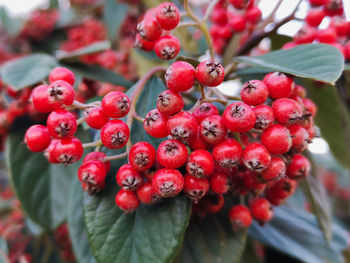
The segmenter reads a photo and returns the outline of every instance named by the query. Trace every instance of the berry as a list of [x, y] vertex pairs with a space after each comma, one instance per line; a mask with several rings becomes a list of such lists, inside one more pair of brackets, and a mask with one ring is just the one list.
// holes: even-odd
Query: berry
[[329, 0], [309, 0], [309, 3], [313, 6], [319, 6], [326, 5], [328, 1]]
[[156, 20], [150, 17], [145, 17], [137, 26], [137, 32], [140, 36], [143, 39], [147, 41], [155, 41], [160, 37], [162, 33], [162, 29]]
[[272, 219], [273, 215], [273, 209], [269, 201], [264, 198], [258, 198], [251, 200], [249, 206], [251, 213], [256, 220], [261, 224], [263, 224]]
[[77, 161], [82, 157], [84, 149], [82, 144], [80, 140], [74, 137], [70, 138], [66, 138], [61, 140], [59, 140], [54, 144], [52, 149], [50, 149], [51, 153], [50, 159], [54, 160], [55, 163], [62, 163], [66, 165], [73, 163]]
[[227, 174], [221, 173], [214, 173], [210, 178], [210, 187], [212, 191], [218, 194], [223, 194], [227, 193], [230, 188], [230, 182], [229, 177]]
[[145, 117], [144, 122], [143, 127], [144, 125], [144, 130], [151, 136], [157, 138], [161, 138], [165, 137], [169, 134], [167, 130], [167, 123], [168, 119], [167, 116], [161, 113], [156, 109], [152, 109]]
[[256, 116], [256, 121], [254, 127], [254, 128], [259, 130], [263, 130], [269, 127], [273, 124], [275, 119], [275, 115], [273, 110], [270, 106], [264, 105], [261, 105], [254, 107], [253, 110]]
[[223, 195], [215, 194], [209, 194], [211, 195], [207, 195], [202, 199], [203, 205], [203, 206], [207, 212], [212, 213], [216, 213], [220, 211], [223, 208], [225, 200], [224, 199]]
[[119, 186], [126, 190], [136, 191], [135, 190], [142, 185], [143, 179], [140, 173], [141, 172], [136, 171], [130, 164], [124, 164], [119, 168], [117, 173], [116, 176], [116, 181]]
[[287, 168], [287, 174], [289, 178], [293, 179], [297, 179], [305, 177], [310, 173], [311, 167], [310, 161], [305, 157], [299, 154], [295, 154], [293, 158], [291, 163]]
[[199, 127], [199, 130], [201, 138], [207, 143], [214, 145], [219, 143], [223, 141], [225, 137], [227, 132], [227, 128], [225, 127], [224, 122], [222, 117], [218, 115], [213, 115], [204, 119], [201, 123]]
[[291, 147], [292, 143], [292, 139], [290, 135], [289, 130], [285, 127], [279, 124], [276, 124], [264, 130], [261, 136], [261, 140], [262, 144], [266, 147], [271, 154], [277, 154], [275, 155], [287, 153]]
[[181, 140], [188, 140], [189, 136], [197, 131], [198, 125], [196, 120], [190, 112], [183, 111], [169, 118], [167, 122], [167, 129], [168, 133], [176, 139]]
[[63, 67], [55, 67], [50, 73], [49, 78], [49, 82], [52, 83], [58, 80], [62, 80], [68, 83], [73, 86], [75, 82], [75, 74], [68, 69]]
[[48, 94], [49, 90], [49, 86], [45, 85], [39, 85], [32, 91], [31, 98], [35, 109], [40, 112], [45, 113], [49, 112], [53, 110], [50, 103]]
[[302, 119], [303, 112], [302, 108], [299, 103], [294, 100], [287, 98], [280, 98], [282, 99], [278, 99], [272, 104], [272, 108], [274, 111], [276, 120], [280, 123], [286, 125], [288, 125], [296, 123], [301, 121]]
[[44, 155], [50, 163], [56, 164], [60, 163], [58, 159], [57, 161], [57, 156], [55, 150], [57, 143], [61, 140], [53, 139], [45, 151]]
[[287, 178], [283, 178], [275, 182], [270, 183], [267, 188], [266, 191], [266, 197], [269, 202], [274, 205], [280, 205], [283, 201], [294, 193], [297, 186], [297, 182], [293, 180]]
[[136, 190], [136, 193], [139, 200], [144, 204], [148, 205], [152, 205], [156, 203], [160, 200], [160, 197], [156, 194], [152, 188], [152, 183], [150, 182], [146, 182], [140, 187]]
[[256, 117], [254, 112], [250, 106], [242, 102], [236, 102], [231, 104], [224, 110], [223, 117], [224, 124], [227, 128], [233, 132], [238, 132], [242, 133], [247, 132], [252, 128], [254, 127], [256, 121]]
[[234, 16], [229, 17], [229, 25], [231, 26], [232, 30], [239, 33], [245, 30], [246, 26], [246, 20], [244, 16], [236, 14], [232, 15]]
[[116, 194], [115, 201], [116, 205], [126, 213], [131, 213], [133, 212], [139, 207], [140, 203], [135, 193], [135, 192], [128, 190], [122, 189]]
[[164, 77], [165, 77], [166, 84], [168, 88], [176, 92], [182, 92], [192, 88], [195, 82], [196, 72], [193, 66], [190, 64], [186, 62], [182, 61], [177, 61], [173, 63], [172, 63], [169, 68], [168, 68]]
[[248, 170], [242, 173], [242, 182], [241, 180], [242, 185], [246, 190], [250, 192], [255, 196], [259, 195], [262, 191], [263, 192], [266, 186], [266, 184], [262, 183], [261, 182], [259, 179], [259, 175], [256, 173], [249, 170]]
[[136, 34], [135, 41], [135, 47], [138, 48], [139, 48], [145, 51], [152, 51], [154, 49], [155, 43], [154, 41], [149, 41], [145, 40], [138, 34]]
[[62, 109], [58, 109], [50, 113], [47, 119], [47, 127], [50, 134], [50, 135], [56, 139], [60, 139], [72, 137], [75, 133], [77, 129], [77, 122], [75, 116], [71, 113], [67, 111]]
[[157, 106], [159, 112], [168, 116], [171, 116], [178, 113], [183, 109], [184, 105], [183, 99], [179, 93], [171, 91], [172, 90], [165, 90], [158, 95]]
[[187, 196], [192, 199], [196, 203], [200, 199], [204, 197], [209, 190], [209, 182], [207, 178], [198, 178], [194, 176], [188, 174], [184, 176], [184, 185], [183, 189]]
[[212, 156], [208, 151], [200, 149], [193, 152], [189, 155], [187, 162], [186, 168], [188, 173], [191, 175], [199, 178], [204, 177], [209, 177], [212, 173], [214, 169], [214, 161]]
[[251, 143], [244, 149], [242, 157], [242, 160], [245, 166], [249, 169], [255, 172], [261, 173], [264, 170], [269, 166], [271, 160], [271, 156], [267, 149], [261, 144], [259, 143]]
[[177, 56], [180, 51], [181, 47], [181, 45], [178, 39], [174, 36], [170, 35], [166, 35], [158, 39], [155, 43], [154, 49], [157, 56], [161, 59], [165, 60], [169, 60], [173, 59]]
[[86, 122], [91, 128], [96, 129], [100, 129], [109, 121], [109, 117], [107, 116], [102, 108], [103, 107], [95, 107], [91, 108], [85, 109], [84, 114], [84, 118]]
[[47, 127], [42, 125], [34, 125], [27, 129], [27, 130], [24, 137], [24, 140], [29, 150], [33, 152], [41, 152], [45, 150], [50, 145], [51, 141], [50, 135]]
[[338, 36], [346, 36], [347, 34], [348, 29], [348, 25], [345, 19], [341, 17], [337, 16], [339, 17], [335, 16], [337, 17], [332, 18], [330, 25], [330, 27], [333, 27], [335, 29]]
[[206, 149], [210, 148], [209, 144], [208, 144], [202, 139], [200, 134], [200, 130], [198, 129], [196, 133], [192, 134], [191, 135], [189, 138], [188, 143], [191, 149], [194, 150], [202, 149]]
[[125, 146], [129, 139], [129, 137], [130, 133], [129, 128], [126, 123], [120, 120], [111, 120], [105, 124], [101, 130], [101, 140], [104, 146], [105, 146], [110, 149], [119, 149]]
[[242, 154], [242, 150], [241, 146], [236, 140], [228, 138], [219, 144], [215, 145], [213, 149], [212, 155], [213, 155], [215, 161], [222, 167], [231, 169], [239, 164], [239, 160], [240, 160]]
[[213, 23], [220, 25], [226, 25], [227, 23], [227, 11], [225, 7], [221, 5], [217, 4], [214, 8], [211, 14], [210, 19]]
[[196, 77], [199, 82], [206, 86], [213, 87], [220, 85], [223, 81], [225, 76], [224, 68], [223, 67], [220, 63], [213, 60], [208, 60], [203, 62], [202, 62], [197, 66], [196, 71]]
[[324, 7], [324, 10], [327, 16], [335, 16], [339, 15], [339, 16], [343, 15], [344, 11], [342, 0], [328, 0]]
[[262, 13], [259, 7], [255, 6], [253, 6], [253, 7], [247, 10], [245, 14], [245, 19], [249, 22], [253, 24], [257, 24], [260, 20], [262, 16]]
[[265, 76], [263, 80], [263, 81], [267, 87], [269, 92], [269, 96], [274, 99], [282, 98], [286, 98], [290, 96], [292, 92], [294, 86], [294, 82], [292, 78], [289, 77], [283, 73], [277, 72], [273, 72], [275, 73], [270, 73]]
[[196, 119], [199, 125], [205, 118], [206, 118], [213, 115], [217, 115], [219, 114], [218, 110], [214, 105], [210, 103], [205, 102], [195, 109], [195, 110], [192, 114]]
[[244, 8], [248, 7], [250, 0], [229, 0], [229, 3], [232, 5], [237, 9], [244, 9]]
[[302, 101], [305, 109], [307, 113], [310, 113], [312, 117], [316, 117], [315, 116], [317, 112], [317, 107], [314, 102], [309, 99], [305, 98]]
[[178, 8], [173, 4], [169, 2], [164, 2], [157, 7], [156, 12], [156, 18], [161, 27], [165, 30], [171, 30], [175, 29], [178, 24], [180, 20], [180, 13]]
[[329, 27], [329, 28], [323, 30], [319, 30], [317, 33], [317, 38], [320, 43], [326, 43], [330, 44], [336, 42], [337, 38], [337, 35], [335, 29]]
[[48, 91], [47, 89], [49, 102], [50, 104], [52, 109], [58, 109], [67, 107], [73, 104], [75, 95], [74, 89], [73, 89], [72, 85], [65, 81], [61, 80], [59, 80], [52, 82], [49, 86]]
[[89, 193], [91, 195], [96, 193], [103, 189], [105, 186], [105, 180], [107, 172], [104, 163], [100, 160], [95, 159], [97, 160], [91, 160], [87, 162], [84, 162], [79, 168], [78, 173], [78, 177], [81, 182], [85, 184], [85, 188]]
[[156, 173], [152, 179], [152, 188], [156, 194], [163, 198], [168, 198], [173, 197], [180, 193], [180, 192], [183, 188], [184, 184], [184, 179], [182, 175], [178, 170], [174, 169], [161, 169], [156, 172]]
[[295, 124], [287, 127], [290, 132], [290, 134], [292, 138], [292, 145], [291, 150], [293, 150], [295, 152], [301, 152], [305, 150], [309, 141], [309, 135], [307, 130], [300, 125], [299, 124]]
[[251, 225], [252, 221], [252, 216], [248, 208], [242, 205], [236, 205], [231, 208], [229, 212], [229, 217], [232, 227], [234, 231], [237, 231], [244, 228], [248, 228]]
[[325, 13], [323, 9], [315, 8], [314, 9], [310, 9], [307, 14], [305, 18], [305, 22], [310, 26], [314, 27], [318, 27], [321, 23], [325, 16]]
[[253, 80], [246, 82], [243, 86], [241, 92], [241, 97], [243, 102], [249, 105], [254, 106], [259, 105], [264, 103], [268, 97], [269, 94], [266, 86], [263, 81], [257, 80]]
[[169, 168], [178, 168], [184, 165], [186, 162], [188, 155], [187, 149], [185, 145], [181, 142], [176, 140], [171, 139], [169, 140], [164, 141], [158, 146], [157, 153], [157, 159], [160, 164], [164, 167]]
[[317, 32], [315, 28], [307, 26], [304, 26], [294, 35], [293, 40], [296, 44], [302, 44], [311, 43], [315, 40]]
[[119, 118], [123, 117], [127, 115], [130, 109], [130, 101], [128, 97], [124, 93], [117, 91], [112, 91], [105, 95], [102, 100], [102, 108], [106, 115], [112, 118]]
[[272, 156], [274, 157], [271, 157], [270, 165], [259, 175], [259, 179], [264, 183], [266, 183], [272, 181], [276, 181], [286, 176], [286, 167], [284, 162], [281, 158]]
[[106, 154], [102, 152], [98, 152], [94, 151], [86, 155], [84, 159], [83, 158], [83, 163], [85, 163], [92, 160], [99, 160], [103, 162], [104, 162], [105, 167], [107, 172], [110, 170], [111, 166], [110, 162], [109, 161], [105, 162], [104, 161], [105, 156], [106, 158]]
[[306, 97], [306, 91], [304, 87], [300, 85], [295, 85], [293, 91], [292, 90], [292, 95], [298, 96], [298, 97], [302, 98], [302, 99]]
[[150, 143], [146, 142], [136, 142], [131, 148], [129, 154], [129, 161], [131, 165], [135, 170], [140, 171], [144, 171], [150, 169], [153, 165], [155, 161], [156, 156], [156, 152], [155, 149]]

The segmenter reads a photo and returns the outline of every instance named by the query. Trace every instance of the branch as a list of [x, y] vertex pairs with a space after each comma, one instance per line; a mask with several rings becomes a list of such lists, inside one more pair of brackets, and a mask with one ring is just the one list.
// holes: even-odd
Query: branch
[[124, 152], [124, 153], [116, 155], [108, 156], [104, 158], [104, 162], [106, 162], [116, 160], [122, 159], [126, 157], [127, 157], [128, 153], [129, 152]]

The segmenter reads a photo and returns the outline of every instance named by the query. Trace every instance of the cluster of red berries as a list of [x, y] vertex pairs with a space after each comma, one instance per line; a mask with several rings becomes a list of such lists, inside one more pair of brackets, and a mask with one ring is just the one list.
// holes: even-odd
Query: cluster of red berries
[[[305, 18], [305, 24], [297, 33], [294, 37], [292, 42], [288, 42], [283, 48], [285, 49], [293, 47], [300, 44], [311, 43], [315, 41], [319, 43], [324, 43], [332, 45], [340, 50], [343, 54], [346, 60], [350, 61], [350, 41], [348, 40], [350, 36], [350, 22], [347, 22], [344, 16], [344, 10], [342, 0], [309, 0], [311, 6]], [[326, 17], [330, 17], [330, 22], [327, 28], [323, 29], [318, 29], [319, 26]]]
[[244, 33], [241, 42], [243, 42], [254, 30], [255, 26], [259, 23], [261, 19], [262, 13], [258, 6], [254, 5], [254, 0], [247, 1], [245, 0], [221, 0], [215, 6], [212, 12], [210, 17], [212, 24], [210, 28], [210, 32], [215, 50], [218, 54], [222, 54], [225, 48], [232, 37], [236, 33]]

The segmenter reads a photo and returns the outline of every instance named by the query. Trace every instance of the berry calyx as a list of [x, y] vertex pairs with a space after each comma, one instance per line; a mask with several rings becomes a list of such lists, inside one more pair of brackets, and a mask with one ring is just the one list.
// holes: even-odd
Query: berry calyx
[[177, 56], [180, 51], [181, 47], [181, 45], [178, 39], [174, 36], [170, 35], [167, 35], [160, 38], [155, 42], [154, 49], [157, 56], [161, 59], [165, 60], [169, 60], [173, 59]]
[[112, 91], [105, 95], [102, 100], [102, 108], [106, 115], [112, 118], [121, 118], [128, 114], [128, 113], [130, 109], [130, 101], [128, 97], [128, 96], [121, 92], [117, 91]]
[[161, 113], [156, 109], [152, 109], [145, 117], [143, 126], [145, 131], [151, 136], [157, 138], [161, 138], [165, 137], [169, 134], [167, 130], [167, 125], [168, 117], [165, 115]]
[[184, 187], [183, 189], [187, 196], [192, 199], [196, 203], [200, 199], [204, 197], [209, 190], [209, 182], [207, 178], [199, 178], [188, 174], [184, 176]]
[[157, 106], [158, 111], [165, 115], [170, 116], [174, 115], [178, 113], [183, 109], [184, 105], [183, 99], [179, 93], [171, 91], [172, 90], [165, 90], [158, 95]]
[[241, 92], [241, 97], [243, 102], [249, 105], [254, 106], [262, 104], [267, 100], [269, 94], [266, 86], [263, 81], [257, 80], [253, 80], [246, 82], [243, 86]]
[[156, 172], [156, 173], [152, 179], [152, 188], [155, 192], [157, 194], [161, 197], [164, 198], [169, 198], [175, 196], [180, 193], [180, 192], [183, 188], [184, 184], [184, 179], [182, 175], [178, 170], [174, 169], [161, 169]]
[[130, 132], [128, 127], [127, 124], [120, 120], [115, 119], [108, 122], [102, 127], [101, 132], [101, 140], [104, 146], [105, 146], [110, 149], [119, 149], [125, 146], [129, 139]]
[[134, 191], [139, 187], [142, 185], [143, 179], [140, 173], [133, 168], [130, 164], [124, 164], [119, 168], [117, 173], [116, 176], [116, 181], [119, 186], [124, 189]]
[[129, 161], [131, 165], [135, 170], [140, 171], [144, 171], [150, 169], [153, 165], [155, 161], [156, 155], [156, 151], [155, 149], [150, 143], [146, 142], [137, 142], [130, 148], [129, 157]]
[[57, 139], [60, 139], [72, 137], [75, 133], [77, 129], [77, 122], [75, 116], [71, 113], [65, 110], [59, 109], [50, 113], [50, 114], [47, 119], [47, 127], [49, 132], [51, 136]]
[[62, 163], [66, 165], [73, 163], [77, 161], [82, 157], [83, 153], [83, 148], [82, 144], [80, 140], [74, 137], [70, 138], [66, 138], [61, 140], [57, 140], [54, 144], [52, 149], [50, 149], [51, 153], [50, 155], [51, 155], [50, 159], [51, 159], [56, 163]]
[[164, 167], [169, 168], [178, 168], [184, 165], [186, 162], [188, 155], [187, 149], [185, 145], [181, 142], [177, 140], [170, 139], [170, 140], [163, 141], [158, 147], [157, 150], [157, 159], [160, 164]]
[[80, 181], [80, 182], [84, 183], [84, 187], [88, 192], [91, 195], [95, 194], [101, 190], [105, 187], [105, 178], [107, 173], [106, 168], [104, 164], [101, 160], [89, 160], [91, 161], [84, 162], [79, 168], [78, 173], [78, 177]]
[[250, 143], [244, 150], [242, 156], [242, 160], [245, 166], [249, 169], [255, 172], [261, 173], [263, 171], [269, 166], [271, 160], [271, 156], [267, 149], [261, 144], [259, 143]]
[[278, 99], [273, 103], [272, 107], [274, 111], [276, 119], [278, 122], [284, 125], [289, 125], [297, 123], [302, 121], [303, 117], [302, 115], [303, 115], [302, 109], [299, 103], [294, 100], [287, 98], [280, 98], [282, 99]]
[[208, 151], [199, 149], [201, 150], [199, 150], [193, 151], [189, 156], [187, 161], [186, 168], [188, 173], [193, 176], [199, 178], [205, 177], [209, 177], [212, 173], [214, 169], [214, 161], [212, 156]]
[[254, 107], [253, 110], [255, 114], [256, 118], [256, 122], [255, 123], [254, 128], [259, 130], [263, 130], [273, 125], [275, 119], [275, 115], [273, 110], [270, 106], [266, 105], [261, 105]]
[[223, 82], [225, 75], [224, 69], [222, 65], [220, 63], [213, 60], [209, 60], [202, 62], [197, 66], [196, 71], [196, 77], [199, 82], [206, 86], [213, 87], [215, 87], [219, 85]]
[[73, 104], [75, 95], [74, 89], [73, 89], [72, 85], [65, 81], [61, 80], [58, 80], [51, 83], [47, 91], [48, 93], [48, 99], [52, 109], [56, 109], [65, 108]]
[[178, 140], [188, 140], [191, 135], [192, 134], [193, 134], [197, 131], [198, 125], [196, 120], [190, 112], [183, 111], [169, 118], [167, 122], [167, 128], [168, 134], [170, 134], [174, 138]]
[[227, 129], [225, 125], [222, 117], [218, 115], [213, 115], [204, 119], [201, 123], [199, 127], [199, 130], [201, 138], [207, 143], [214, 145], [219, 143], [223, 141], [227, 133]]

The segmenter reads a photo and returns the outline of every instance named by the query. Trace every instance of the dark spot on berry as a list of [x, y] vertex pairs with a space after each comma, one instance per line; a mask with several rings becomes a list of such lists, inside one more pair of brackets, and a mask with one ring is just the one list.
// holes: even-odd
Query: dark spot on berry
[[111, 143], [115, 145], [121, 145], [125, 143], [126, 139], [126, 137], [124, 133], [118, 132], [117, 133], [112, 135], [111, 138]]
[[243, 117], [243, 116], [245, 112], [245, 108], [240, 105], [235, 105], [231, 110], [231, 115], [234, 117]]
[[148, 162], [149, 164], [149, 159], [147, 154], [143, 153], [138, 153], [137, 155], [136, 153], [135, 159], [136, 160], [134, 160], [137, 166], [141, 168], [147, 166]]

